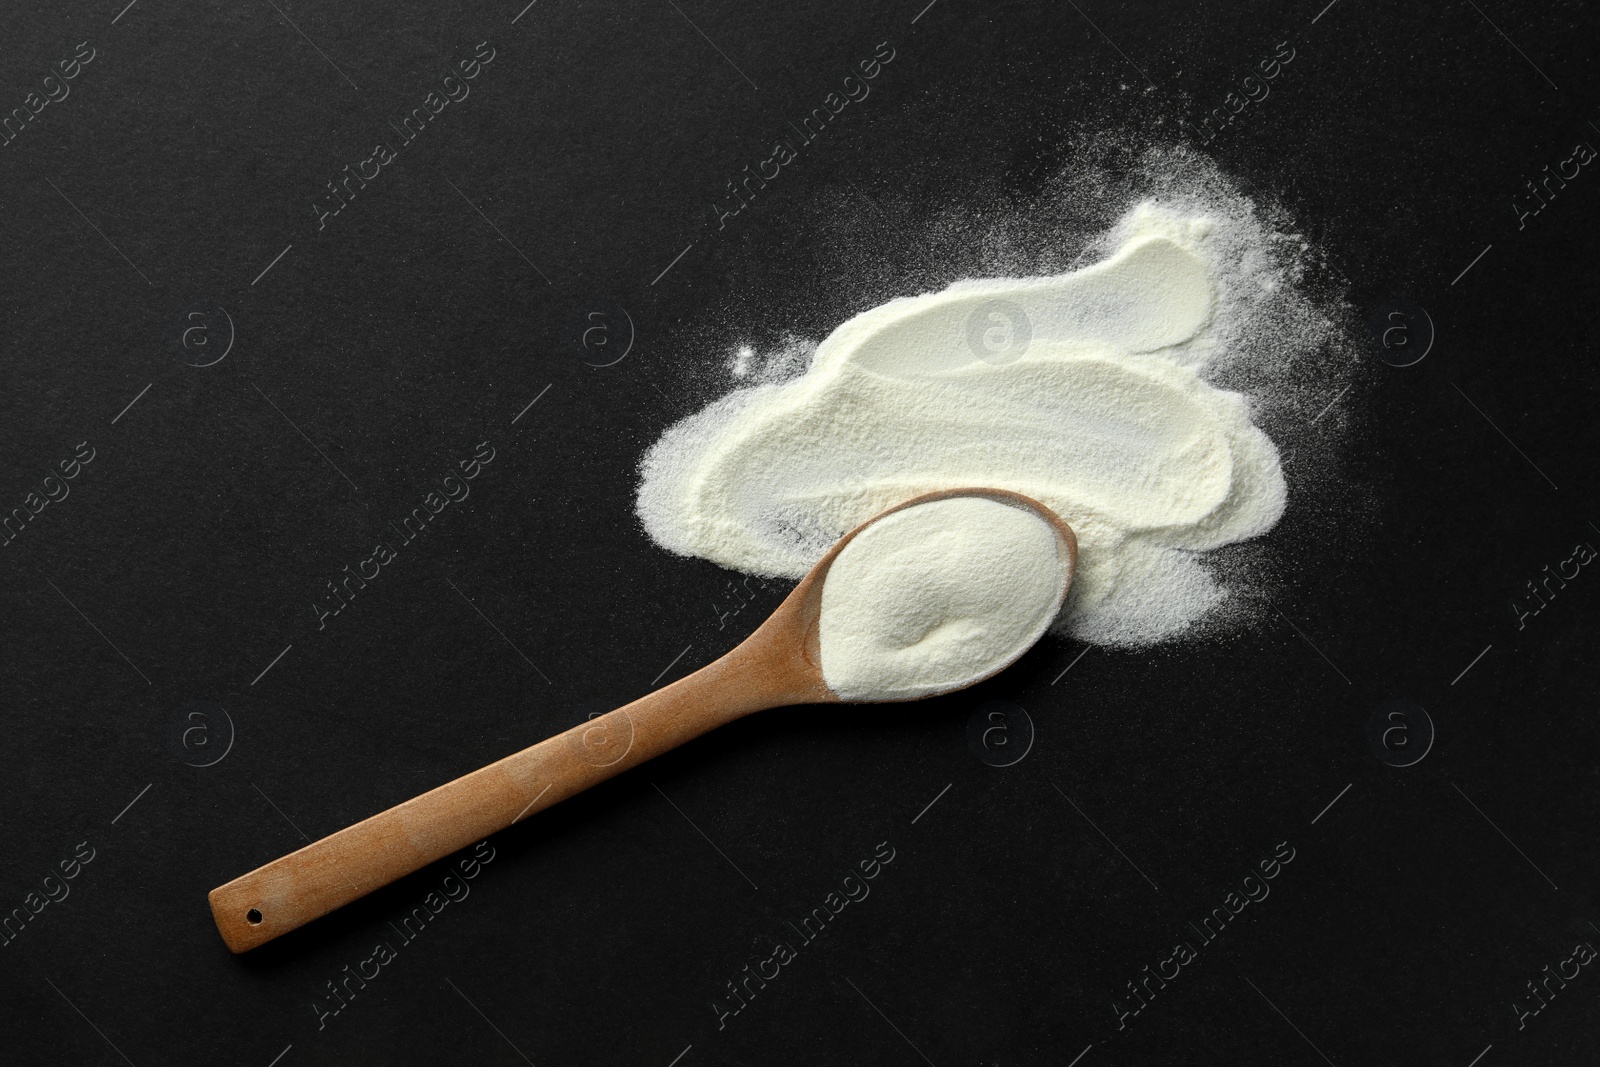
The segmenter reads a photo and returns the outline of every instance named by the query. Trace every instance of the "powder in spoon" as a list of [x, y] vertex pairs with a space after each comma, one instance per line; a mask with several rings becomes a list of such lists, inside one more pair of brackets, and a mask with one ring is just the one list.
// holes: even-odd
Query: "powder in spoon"
[[945, 692], [971, 684], [1010, 664], [1040, 638], [1056, 614], [1066, 585], [1065, 556], [1055, 529], [1033, 510], [984, 497], [966, 496], [933, 501], [901, 510], [871, 524], [846, 545], [829, 567], [822, 589], [819, 624], [820, 660], [825, 682], [845, 700], [900, 700]]

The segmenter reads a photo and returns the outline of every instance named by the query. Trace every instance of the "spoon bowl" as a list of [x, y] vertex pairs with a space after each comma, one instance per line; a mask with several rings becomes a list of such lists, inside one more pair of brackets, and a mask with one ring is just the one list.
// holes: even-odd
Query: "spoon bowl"
[[[826, 684], [821, 664], [820, 623], [823, 587], [831, 564], [856, 536], [890, 514], [938, 500], [974, 495], [1030, 511], [1047, 520], [1057, 536], [1058, 557], [1065, 573], [1061, 599], [1070, 585], [1077, 561], [1077, 540], [1071, 528], [1046, 506], [1020, 493], [975, 487], [926, 493], [890, 508], [845, 534], [809, 571], [769, 617], [746, 640], [709, 665], [650, 694], [328, 836], [210, 891], [208, 898], [217, 927], [228, 947], [236, 954], [261, 945], [535, 813], [720, 726], [760, 710], [802, 704], [876, 703], [882, 700], [845, 701]], [[998, 673], [1022, 654], [1024, 648], [983, 676], [939, 691], [952, 693]]]

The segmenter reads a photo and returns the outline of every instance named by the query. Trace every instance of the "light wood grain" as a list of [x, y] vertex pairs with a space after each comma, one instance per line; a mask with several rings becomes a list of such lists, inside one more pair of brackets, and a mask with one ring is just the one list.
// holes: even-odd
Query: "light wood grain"
[[[759, 710], [790, 705], [840, 702], [822, 679], [817, 630], [821, 588], [830, 563], [867, 522], [837, 543], [749, 638], [717, 661], [632, 703], [591, 720], [337, 832], [212, 890], [208, 897], [216, 925], [229, 948], [237, 953], [259, 946], [529, 816], [720, 726]], [[952, 490], [920, 496], [882, 514], [949, 496], [982, 494], [1037, 511], [1052, 521], [1062, 538], [1063, 559], [1069, 582], [1076, 564], [1076, 540], [1071, 528], [1036, 500], [999, 490]]]

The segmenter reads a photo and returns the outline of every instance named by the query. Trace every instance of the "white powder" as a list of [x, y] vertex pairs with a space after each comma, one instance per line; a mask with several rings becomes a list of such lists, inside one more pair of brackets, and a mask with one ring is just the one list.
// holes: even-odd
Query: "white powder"
[[954, 690], [976, 682], [1010, 664], [1038, 640], [1057, 612], [1067, 581], [1066, 556], [1055, 529], [1034, 510], [969, 495], [918, 504], [874, 522], [848, 543], [828, 568], [822, 590], [819, 623], [820, 663], [827, 686], [845, 700], [904, 700]]
[[1144, 202], [1112, 230], [1101, 262], [1052, 277], [957, 282], [941, 292], [892, 300], [845, 321], [817, 346], [805, 373], [788, 381], [740, 389], [670, 428], [643, 460], [637, 512], [650, 536], [669, 550], [761, 575], [800, 577], [846, 530], [917, 493], [964, 486], [993, 486], [1027, 494], [1055, 510], [1079, 535], [1080, 565], [1063, 626], [1078, 638], [1108, 644], [1145, 644], [1178, 634], [1216, 608], [1228, 594], [1203, 563], [1201, 554], [1270, 530], [1285, 508], [1286, 488], [1275, 445], [1252, 421], [1248, 399], [1207, 380], [1212, 371], [1249, 374], [1229, 357], [1260, 307], [1273, 307], [1271, 291], [1239, 292], [1239, 263], [1263, 259], [1265, 241], [1235, 219]]

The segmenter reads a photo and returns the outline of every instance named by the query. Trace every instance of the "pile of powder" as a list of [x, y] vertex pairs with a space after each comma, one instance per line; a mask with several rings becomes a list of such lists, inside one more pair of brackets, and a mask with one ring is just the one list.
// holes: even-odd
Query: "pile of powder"
[[1225, 302], [1217, 280], [1236, 246], [1215, 236], [1215, 219], [1148, 202], [1135, 206], [1114, 229], [1101, 262], [1051, 277], [961, 281], [940, 292], [892, 300], [847, 320], [818, 345], [804, 374], [738, 390], [670, 428], [644, 458], [637, 511], [649, 536], [669, 550], [760, 575], [799, 577], [846, 531], [885, 509], [923, 492], [967, 486], [1007, 488], [1040, 500], [1071, 524], [1080, 539], [1079, 571], [1063, 624], [1075, 637], [1104, 644], [1141, 645], [1180, 634], [1218, 606], [1227, 594], [1203, 563], [1204, 553], [1269, 531], [1285, 509], [1286, 488], [1276, 447], [1252, 419], [1247, 397], [1215, 385], [1205, 374], [1249, 310], [1235, 295]]
[[983, 497], [962, 496], [918, 504], [874, 522], [849, 542], [828, 568], [821, 595], [819, 634], [821, 667], [826, 684], [844, 700], [905, 700], [955, 690], [980, 680], [1010, 664], [1037, 641], [1052, 622], [1066, 589], [1066, 557], [1056, 530], [1033, 510]]

